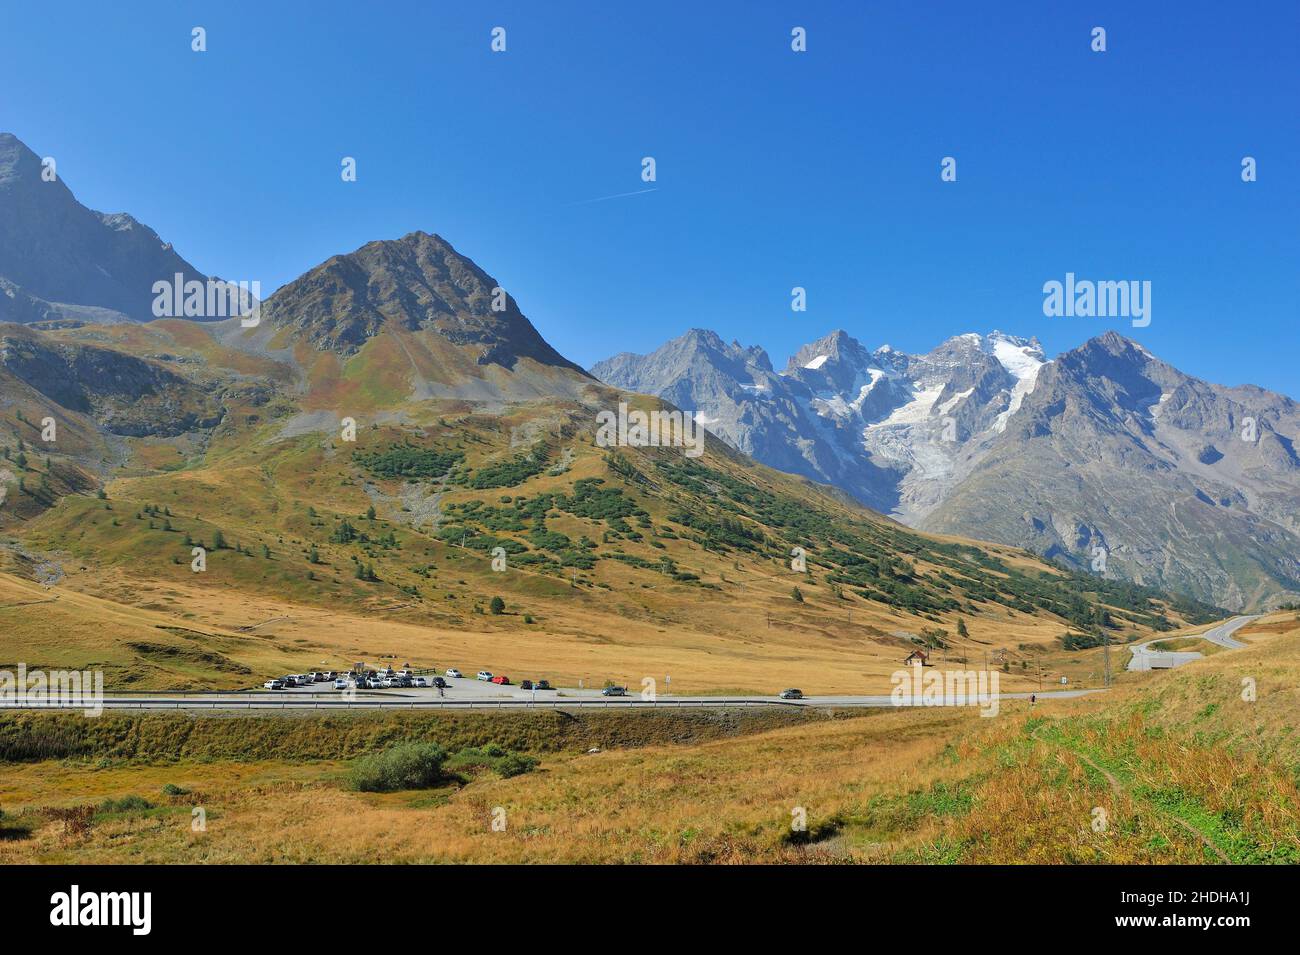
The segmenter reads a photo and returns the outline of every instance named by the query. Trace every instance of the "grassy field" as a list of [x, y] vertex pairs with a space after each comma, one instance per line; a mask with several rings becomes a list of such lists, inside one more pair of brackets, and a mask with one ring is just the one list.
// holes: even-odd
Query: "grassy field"
[[[109, 688], [176, 689], [248, 687], [290, 671], [345, 668], [360, 660], [502, 672], [569, 685], [671, 678], [674, 693], [771, 693], [791, 685], [812, 693], [884, 692], [904, 656], [924, 645], [946, 666], [1000, 667], [1008, 689], [1100, 682], [1099, 653], [1063, 650], [1061, 638], [1106, 628], [1117, 644], [1211, 619], [1210, 608], [1049, 565], [1015, 549], [916, 533], [853, 504], [829, 489], [759, 466], [711, 440], [698, 462], [661, 448], [605, 450], [591, 434], [592, 408], [566, 400], [524, 402], [485, 413], [457, 400], [430, 400], [380, 414], [394, 396], [364, 395], [331, 358], [311, 374], [353, 397], [310, 407], [287, 392], [228, 391], [222, 424], [204, 436], [121, 438], [110, 447], [34, 449], [31, 416], [0, 413], [0, 450], [8, 451], [13, 482], [0, 512], [0, 661], [44, 668], [102, 668]], [[122, 348], [170, 349], [225, 369], [287, 378], [276, 363], [221, 349], [189, 329], [156, 322], [150, 328], [103, 331]], [[329, 411], [356, 402], [357, 440], [343, 440]], [[509, 553], [504, 572], [492, 569], [496, 546]], [[204, 570], [191, 569], [195, 546], [205, 549]], [[806, 570], [791, 566], [795, 546], [807, 555]], [[397, 353], [364, 356], [382, 365]]]
[[[1300, 863], [1300, 744], [1294, 718], [1300, 698], [1300, 624], [1294, 612], [1269, 616], [1241, 634], [1251, 645], [1171, 671], [1131, 676], [1108, 695], [1038, 704], [1006, 703], [995, 719], [959, 709], [889, 710], [838, 718], [808, 714], [537, 714], [330, 718], [58, 717], [10, 714], [0, 722], [0, 755], [38, 760], [8, 764], [0, 783], [0, 862], [585, 862]], [[463, 773], [432, 789], [366, 794], [348, 788], [348, 766], [357, 755], [408, 738], [437, 742], [451, 749], [494, 742], [538, 757], [534, 771], [507, 778], [488, 771]], [[194, 832], [193, 807], [206, 812], [206, 831]], [[189, 793], [166, 795], [168, 784]]]

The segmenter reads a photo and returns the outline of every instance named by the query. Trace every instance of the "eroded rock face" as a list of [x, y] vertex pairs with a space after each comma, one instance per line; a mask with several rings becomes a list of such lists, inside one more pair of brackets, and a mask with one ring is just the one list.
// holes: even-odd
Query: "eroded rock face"
[[555, 351], [520, 312], [513, 298], [498, 289], [498, 283], [439, 236], [417, 231], [397, 240], [371, 242], [351, 254], [334, 256], [278, 291], [264, 306], [263, 315], [273, 326], [293, 328], [316, 348], [350, 356], [387, 327], [410, 332], [432, 330], [453, 346], [471, 346], [478, 352], [476, 362], [513, 369], [520, 357], [586, 374]]
[[198, 384], [157, 364], [112, 349], [50, 341], [33, 332], [0, 333], [0, 368], [65, 409], [87, 415], [109, 433], [128, 436], [172, 436], [217, 425], [221, 417], [219, 405]]

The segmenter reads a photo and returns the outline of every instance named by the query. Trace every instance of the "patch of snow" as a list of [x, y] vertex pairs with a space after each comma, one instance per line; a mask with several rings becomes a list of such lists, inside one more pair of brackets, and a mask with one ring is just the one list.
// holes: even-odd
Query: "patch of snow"
[[1168, 401], [1172, 395], [1172, 392], [1162, 392], [1156, 404], [1148, 405], [1148, 414], [1154, 418], [1158, 417], [1160, 411], [1164, 403]]
[[1024, 377], [1019, 378], [1013, 387], [1009, 404], [1006, 410], [998, 414], [992, 426], [992, 430], [997, 433], [1004, 432], [1011, 416], [1015, 414], [1021, 406], [1025, 396], [1033, 392], [1038, 374], [1045, 362], [1038, 362], [1031, 372]]
[[829, 356], [825, 355], [820, 355], [808, 362], [803, 367], [807, 369], [818, 369], [828, 360]]
[[929, 389], [915, 391], [912, 400], [897, 408], [885, 419], [867, 426], [867, 430], [891, 427], [896, 425], [919, 424], [926, 420], [943, 390], [943, 386], [939, 385]]
[[1019, 381], [1036, 378], [1039, 369], [1044, 363], [1037, 349], [1032, 346], [1015, 344], [999, 338], [993, 342], [993, 354], [1006, 371]]
[[940, 414], [946, 414], [961, 401], [973, 394], [974, 389], [973, 387], [955, 395], [947, 401], [940, 405], [938, 410]]
[[828, 397], [816, 397], [811, 400], [810, 405], [819, 415], [829, 414], [836, 417], [845, 417], [851, 415], [854, 408], [839, 395], [832, 395]]

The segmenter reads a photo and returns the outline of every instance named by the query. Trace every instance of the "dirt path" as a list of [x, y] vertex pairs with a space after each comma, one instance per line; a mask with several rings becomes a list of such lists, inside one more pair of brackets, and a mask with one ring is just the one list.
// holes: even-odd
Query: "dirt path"
[[1113, 794], [1118, 798], [1127, 794], [1137, 803], [1148, 809], [1153, 809], [1171, 819], [1200, 841], [1215, 854], [1222, 863], [1231, 864], [1232, 860], [1205, 834], [1185, 819], [1168, 810], [1153, 806], [1131, 793], [1127, 792], [1125, 788], [1115, 776], [1085, 753], [1072, 747], [1044, 739], [1040, 734], [1047, 724], [1033, 731], [1033, 738], [1049, 745], [1054, 745], [1074, 755], [1105, 778]]

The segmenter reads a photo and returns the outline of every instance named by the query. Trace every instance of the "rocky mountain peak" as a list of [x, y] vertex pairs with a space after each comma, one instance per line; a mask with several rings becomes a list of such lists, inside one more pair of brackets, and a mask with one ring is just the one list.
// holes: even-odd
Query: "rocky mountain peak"
[[498, 282], [437, 234], [415, 231], [395, 240], [373, 241], [350, 253], [333, 256], [276, 292], [263, 306], [263, 315], [272, 327], [290, 327], [318, 349], [349, 356], [383, 331], [433, 332], [452, 345], [472, 349], [479, 365], [496, 364], [511, 370], [520, 357], [586, 374], [548, 345]]
[[9, 291], [0, 296], [0, 320], [27, 321], [48, 318], [69, 318], [93, 321], [153, 321], [154, 282], [173, 282], [177, 273], [186, 281], [206, 279], [153, 231], [125, 213], [104, 214], [89, 209], [77, 201], [56, 167], [57, 177], [47, 181], [40, 157], [12, 133], [0, 133], [0, 276]]

